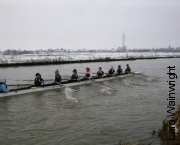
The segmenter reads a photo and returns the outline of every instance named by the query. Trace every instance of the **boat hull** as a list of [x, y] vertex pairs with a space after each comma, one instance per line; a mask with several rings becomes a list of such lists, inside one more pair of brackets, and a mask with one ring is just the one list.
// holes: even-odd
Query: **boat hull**
[[68, 83], [62, 85], [58, 85], [43, 87], [33, 87], [29, 89], [25, 90], [13, 91], [14, 92], [4, 93], [0, 93], [0, 97], [5, 97], [19, 95], [31, 93], [46, 91], [51, 90], [57, 89], [61, 89], [65, 87], [70, 87], [75, 86], [88, 84], [93, 83], [96, 81], [96, 82], [101, 82], [111, 80], [117, 79], [121, 79], [127, 77], [129, 77], [135, 74], [128, 74], [126, 75], [121, 75], [114, 77], [107, 77], [99, 79], [94, 79], [95, 81], [91, 80], [87, 80], [78, 82]]

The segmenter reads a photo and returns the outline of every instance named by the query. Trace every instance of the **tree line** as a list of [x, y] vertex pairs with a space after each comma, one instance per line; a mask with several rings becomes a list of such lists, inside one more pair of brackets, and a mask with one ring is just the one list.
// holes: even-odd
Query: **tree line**
[[[29, 54], [38, 54], [42, 52], [50, 53], [55, 52], [66, 52], [65, 48], [64, 50], [51, 49], [45, 50], [28, 50], [30, 51], [26, 50], [16, 50], [12, 49], [14, 50], [7, 49], [9, 50], [5, 50], [5, 51], [1, 53], [4, 55], [14, 55]], [[115, 52], [180, 52], [180, 47], [174, 48], [170, 47], [172, 48], [154, 48], [150, 49], [146, 48], [137, 49], [137, 48], [133, 49], [121, 50], [117, 50], [119, 49], [112, 51]], [[99, 50], [87, 50], [85, 51], [80, 51], [83, 52], [96, 52]], [[101, 52], [108, 52], [112, 50], [108, 50], [104, 49], [105, 50], [101, 50]], [[79, 52], [79, 50], [76, 51]], [[69, 52], [71, 51], [66, 51]]]
[[142, 49], [130, 49], [129, 52], [180, 52], [180, 47], [176, 47], [178, 48], [159, 48], [145, 49], [146, 48]]
[[26, 54], [34, 54], [34, 51], [30, 50], [31, 51], [25, 50], [13, 50], [7, 49], [9, 50], [5, 50], [3, 53], [3, 55], [13, 55]]

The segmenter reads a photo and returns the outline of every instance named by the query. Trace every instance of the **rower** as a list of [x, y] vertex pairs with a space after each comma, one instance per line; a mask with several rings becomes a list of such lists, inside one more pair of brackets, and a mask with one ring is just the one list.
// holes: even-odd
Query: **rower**
[[59, 84], [61, 83], [61, 74], [60, 76], [59, 71], [58, 68], [55, 72], [55, 79], [54, 83]]
[[92, 76], [92, 74], [89, 67], [86, 68], [86, 72], [84, 78], [85, 79], [90, 79]]
[[99, 71], [97, 72], [96, 77], [100, 78], [104, 77], [104, 72], [103, 72], [101, 67], [99, 67]]
[[131, 73], [131, 69], [129, 65], [130, 64], [125, 65], [128, 67], [125, 69], [125, 74], [127, 74]]
[[115, 76], [115, 71], [113, 66], [111, 66], [111, 68], [109, 70], [107, 75], [106, 76], [110, 77], [111, 76]]
[[34, 85], [39, 86], [45, 85], [44, 82], [44, 81], [41, 77], [40, 73], [37, 73], [35, 74], [36, 78], [34, 80]]
[[122, 75], [123, 73], [123, 69], [122, 71], [121, 65], [118, 65], [118, 68], [116, 72], [117, 75]]
[[77, 75], [77, 70], [75, 69], [74, 68], [73, 73], [69, 81], [70, 82], [75, 82], [80, 81], [80, 78], [78, 74]]
[[0, 80], [0, 93], [7, 93], [11, 91], [8, 89], [7, 90], [6, 79], [2, 78]]

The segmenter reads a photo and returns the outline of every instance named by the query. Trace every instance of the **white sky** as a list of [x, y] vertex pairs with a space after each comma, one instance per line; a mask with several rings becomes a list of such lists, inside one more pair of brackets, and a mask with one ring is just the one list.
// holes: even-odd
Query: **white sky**
[[90, 49], [111, 49], [122, 45], [122, 33], [126, 34], [125, 44], [129, 49], [134, 48], [154, 48], [167, 47], [170, 43], [172, 47], [176, 47], [180, 46], [180, 0], [0, 0], [0, 50], [11, 49], [24, 49], [29, 50], [54, 48], [75, 49], [83, 48]]

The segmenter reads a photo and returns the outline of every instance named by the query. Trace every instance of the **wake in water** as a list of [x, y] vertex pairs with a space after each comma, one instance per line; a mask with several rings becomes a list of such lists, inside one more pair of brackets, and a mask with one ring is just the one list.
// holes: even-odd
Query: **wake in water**
[[133, 87], [139, 87], [140, 86], [139, 82], [140, 83], [139, 81], [134, 81], [128, 80], [130, 81], [125, 80], [123, 81], [126, 86]]
[[71, 88], [67, 88], [66, 86], [65, 91], [65, 95], [67, 100], [71, 101], [78, 102], [76, 98], [72, 96], [72, 93], [70, 92], [74, 92]]
[[144, 75], [144, 73], [146, 71], [142, 71], [144, 72], [141, 72], [138, 74], [136, 74], [143, 77], [147, 77], [147, 80], [150, 81], [156, 79], [150, 76]]
[[154, 79], [155, 78], [149, 77], [148, 76], [147, 80], [150, 81]]
[[111, 91], [111, 89], [107, 87], [105, 88], [100, 89], [99, 93], [100, 92], [101, 93], [105, 93], [111, 95], [110, 89]]

